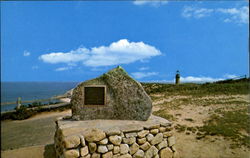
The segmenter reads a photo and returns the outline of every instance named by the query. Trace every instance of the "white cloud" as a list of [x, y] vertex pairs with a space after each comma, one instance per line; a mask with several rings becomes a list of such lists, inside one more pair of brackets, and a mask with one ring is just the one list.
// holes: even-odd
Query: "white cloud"
[[239, 76], [237, 76], [233, 74], [225, 74], [223, 77], [227, 79], [230, 79], [238, 77]]
[[55, 71], [64, 71], [69, 70], [73, 67], [62, 67], [55, 69]]
[[135, 72], [131, 73], [133, 77], [137, 79], [141, 79], [147, 77], [158, 75], [158, 72]]
[[142, 42], [130, 42], [126, 39], [122, 39], [120, 40], [112, 43], [108, 46], [104, 46], [94, 47], [90, 49], [80, 47], [80, 48], [65, 53], [63, 52], [54, 52], [47, 54], [42, 55], [38, 58], [44, 62], [53, 64], [60, 63], [64, 63], [71, 64], [81, 62], [86, 66], [95, 67], [105, 66], [109, 66], [123, 64], [128, 64], [137, 61], [142, 61], [161, 54], [160, 50], [157, 49], [153, 46], [151, 46]]
[[224, 19], [224, 22], [228, 22], [243, 23], [249, 23], [249, 8], [246, 6], [244, 6], [240, 8], [230, 8], [226, 9], [222, 8], [217, 9], [217, 12], [224, 14], [228, 16], [228, 18]]
[[223, 16], [223, 22], [230, 23], [228, 22], [241, 23], [249, 23], [249, 8], [246, 6], [244, 6], [240, 8], [214, 8], [216, 9], [201, 8], [195, 7], [185, 6], [182, 12], [182, 16], [186, 18], [194, 18], [198, 19], [210, 16], [212, 15]]
[[149, 67], [140, 67], [139, 69], [140, 71], [144, 71], [149, 69]]
[[219, 78], [205, 77], [200, 77], [188, 76], [186, 77], [180, 77], [180, 82], [201, 82], [199, 83], [206, 82], [212, 82], [221, 80], [225, 80], [223, 78]]
[[187, 6], [189, 7], [184, 7], [182, 14], [182, 16], [186, 18], [190, 18], [193, 17], [198, 19], [201, 18], [205, 17], [210, 16], [213, 11], [215, 10], [211, 9], [203, 8], [198, 8]]
[[23, 56], [30, 56], [31, 53], [25, 50], [23, 53]]
[[167, 0], [134, 0], [133, 3], [133, 4], [138, 5], [149, 5], [157, 7], [161, 5], [164, 5], [168, 3]]

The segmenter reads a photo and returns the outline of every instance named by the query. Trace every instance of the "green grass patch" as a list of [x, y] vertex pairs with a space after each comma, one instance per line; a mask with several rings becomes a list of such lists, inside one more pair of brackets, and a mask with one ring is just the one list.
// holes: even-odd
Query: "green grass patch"
[[231, 94], [229, 95], [238, 94], [249, 94], [249, 84], [250, 78], [246, 79], [235, 80], [231, 82], [220, 82], [200, 84], [192, 83], [185, 83], [177, 85], [173, 84], [153, 83], [142, 83], [143, 86], [145, 90], [148, 94], [164, 93], [167, 95], [191, 95], [195, 96], [214, 95], [224, 94], [226, 95]]
[[169, 114], [165, 111], [168, 111], [164, 109], [160, 109], [160, 110], [153, 112], [154, 115], [164, 118], [171, 121], [175, 121], [176, 119], [173, 115]]
[[[250, 147], [250, 136], [249, 138], [250, 130], [250, 121], [249, 114], [245, 108], [244, 110], [230, 111], [216, 111], [220, 113], [212, 115], [210, 119], [206, 121], [204, 126], [200, 129], [201, 131], [206, 132], [207, 135], [220, 135], [225, 137], [230, 138], [238, 142], [240, 142], [240, 145], [245, 145], [249, 147]], [[243, 135], [240, 131], [244, 131], [248, 134], [247, 135]]]

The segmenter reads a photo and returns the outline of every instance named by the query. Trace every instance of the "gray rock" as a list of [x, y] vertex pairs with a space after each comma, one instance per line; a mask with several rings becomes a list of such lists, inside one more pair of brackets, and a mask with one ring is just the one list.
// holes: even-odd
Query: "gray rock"
[[77, 147], [80, 143], [80, 137], [76, 135], [72, 135], [74, 136], [69, 136], [65, 138], [64, 139], [64, 144], [66, 149], [73, 148]]
[[114, 149], [114, 145], [112, 144], [108, 144], [107, 147], [109, 151]]
[[[108, 119], [131, 120], [147, 120], [151, 114], [152, 108], [152, 103], [150, 97], [146, 93], [140, 83], [131, 78], [125, 71], [124, 69], [120, 67], [113, 69], [108, 72], [97, 78], [80, 83], [75, 89], [74, 87], [73, 94], [71, 99], [72, 109], [72, 117], [76, 119], [86, 120], [97, 119]], [[98, 106], [94, 107], [83, 107], [84, 103], [84, 97], [83, 88], [88, 85], [102, 85], [106, 86], [106, 105], [102, 106], [103, 107]]]
[[79, 150], [75, 149], [70, 149], [72, 150], [66, 150], [64, 153], [64, 157], [67, 158], [78, 158], [80, 155]]
[[146, 142], [146, 138], [140, 138], [142, 139], [137, 139], [138, 144], [140, 144], [140, 145], [145, 143]]
[[133, 158], [144, 158], [144, 151], [139, 149], [133, 156]]
[[104, 154], [103, 153], [102, 158], [112, 158], [113, 157], [113, 153], [112, 152], [108, 152]]
[[98, 144], [106, 145], [108, 143], [108, 139], [106, 138], [104, 138], [104, 139], [98, 142]]
[[101, 154], [97, 153], [93, 153], [91, 157], [92, 158], [101, 158]]
[[118, 158], [131, 158], [133, 157], [129, 154], [125, 154], [123, 155], [122, 155]]
[[108, 152], [108, 149], [106, 145], [99, 145], [97, 149], [98, 152], [100, 153], [104, 153]]
[[160, 144], [158, 143], [162, 142], [163, 138], [163, 134], [161, 133], [159, 133], [152, 139], [151, 144], [153, 145]]
[[83, 134], [85, 138], [85, 140], [87, 140], [89, 142], [96, 142], [100, 141], [106, 137], [106, 134], [101, 130], [96, 128], [93, 128], [85, 130]]
[[148, 140], [149, 142], [153, 140], [152, 139], [155, 137], [151, 134], [148, 134], [146, 138], [147, 138], [147, 142]]
[[139, 149], [139, 145], [136, 143], [135, 143], [131, 145], [129, 151], [130, 154], [132, 155], [138, 151]]
[[116, 154], [120, 153], [120, 147], [118, 146], [114, 146], [113, 153]]
[[130, 137], [128, 138], [123, 138], [123, 143], [131, 145], [132, 144], [135, 142], [136, 142], [136, 138], [134, 137]]
[[120, 136], [114, 135], [116, 136], [111, 136], [109, 137], [109, 141], [115, 145], [120, 145], [122, 141], [122, 137]]
[[80, 148], [80, 155], [83, 156], [89, 155], [87, 154], [89, 153], [88, 146], [84, 146], [86, 147]]
[[154, 146], [151, 146], [145, 153], [145, 158], [151, 158], [157, 154], [158, 153], [158, 149]]
[[170, 147], [174, 145], [175, 143], [175, 137], [173, 136], [169, 137], [168, 138], [168, 143]]
[[145, 151], [149, 149], [151, 147], [150, 143], [147, 142], [140, 146], [141, 149]]
[[129, 146], [126, 144], [121, 144], [120, 147], [120, 153], [123, 154], [127, 154], [129, 151]]
[[167, 147], [168, 148], [165, 148], [161, 150], [160, 151], [160, 157], [163, 158], [172, 158], [173, 157], [173, 153], [171, 149]]
[[163, 148], [168, 147], [168, 145], [167, 141], [163, 141], [157, 145], [157, 149], [160, 150]]
[[89, 145], [89, 149], [90, 153], [94, 153], [96, 151], [97, 147], [98, 146], [94, 143], [89, 143], [88, 147]]
[[159, 129], [152, 129], [151, 128], [150, 133], [154, 135], [158, 133], [159, 133]]
[[138, 133], [138, 137], [141, 138], [145, 137], [149, 134], [149, 130], [144, 130], [139, 132]]

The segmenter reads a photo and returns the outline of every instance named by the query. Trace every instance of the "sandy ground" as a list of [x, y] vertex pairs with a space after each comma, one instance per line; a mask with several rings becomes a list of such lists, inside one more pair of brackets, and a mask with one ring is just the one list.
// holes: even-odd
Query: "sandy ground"
[[[50, 158], [54, 157], [53, 144], [53, 140], [55, 128], [54, 120], [58, 117], [71, 114], [71, 110], [60, 112], [48, 112], [39, 114], [29, 119], [21, 121], [2, 121], [1, 136], [1, 157], [6, 158]], [[227, 140], [223, 137], [215, 136], [207, 136], [202, 139], [196, 139], [195, 134], [187, 134], [184, 132], [175, 132], [176, 140], [176, 147], [180, 154], [181, 158], [250, 158], [250, 150], [243, 146], [236, 148], [231, 148], [229, 145], [233, 143], [231, 140]], [[212, 111], [219, 106], [224, 106], [226, 105], [208, 106], [199, 106], [190, 104], [192, 105], [182, 105], [177, 109], [169, 109], [169, 113], [176, 117], [174, 124], [180, 124], [190, 126], [202, 126], [203, 121], [207, 119]], [[165, 98], [154, 101], [154, 106], [153, 110], [156, 111], [160, 109], [158, 105], [167, 101], [168, 102], [174, 101], [177, 99], [184, 98], [187, 96], [175, 96], [175, 98]], [[233, 96], [236, 98], [249, 101], [249, 96]], [[217, 96], [217, 99], [225, 98], [228, 96]], [[187, 121], [186, 118], [190, 118], [195, 121]], [[208, 97], [202, 99], [213, 99], [215, 98]]]

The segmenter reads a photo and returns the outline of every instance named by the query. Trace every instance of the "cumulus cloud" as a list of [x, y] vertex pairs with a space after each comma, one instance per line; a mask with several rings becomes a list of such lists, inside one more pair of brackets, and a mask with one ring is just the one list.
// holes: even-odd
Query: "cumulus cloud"
[[158, 72], [135, 72], [131, 73], [134, 78], [139, 79], [140, 79], [152, 76], [158, 75]]
[[60, 67], [54, 70], [57, 71], [63, 71], [70, 70], [72, 68], [70, 67]]
[[158, 6], [167, 4], [167, 0], [134, 0], [133, 3], [133, 4], [138, 5], [149, 5], [157, 7]]
[[222, 14], [228, 15], [228, 18], [224, 19], [224, 22], [228, 22], [245, 23], [249, 23], [249, 8], [246, 6], [244, 6], [240, 8], [231, 8], [227, 9], [221, 8], [217, 9], [217, 12], [224, 13]]
[[30, 52], [29, 52], [25, 50], [23, 53], [23, 56], [30, 56]]
[[180, 81], [183, 82], [199, 82], [197, 83], [201, 82], [199, 83], [208, 82], [213, 82], [221, 80], [225, 80], [223, 78], [219, 78], [205, 77], [200, 77], [189, 76], [185, 77], [180, 77]]
[[136, 61], [142, 61], [161, 54], [160, 50], [157, 49], [153, 46], [148, 45], [143, 42], [130, 42], [126, 39], [122, 39], [120, 40], [112, 43], [108, 46], [104, 46], [94, 47], [89, 49], [81, 47], [75, 50], [71, 50], [70, 52], [54, 52], [42, 55], [38, 58], [44, 62], [53, 64], [62, 63], [72, 64], [80, 62], [84, 64], [85, 66], [96, 67], [105, 66], [109, 66], [121, 64], [127, 64], [132, 63]]
[[245, 23], [249, 23], [249, 8], [246, 6], [245, 6], [238, 8], [217, 8], [211, 9], [207, 8], [203, 8], [187, 6], [183, 8], [182, 15], [185, 18], [194, 18], [198, 19], [214, 15], [218, 15], [222, 16], [224, 22]]
[[184, 8], [182, 14], [182, 16], [186, 18], [190, 18], [193, 17], [198, 19], [201, 18], [206, 17], [211, 15], [211, 13], [215, 10], [211, 9], [203, 8], [198, 8], [187, 6], [185, 7]]

